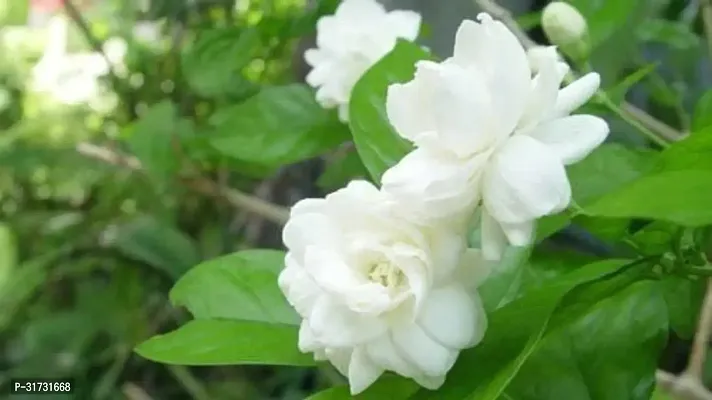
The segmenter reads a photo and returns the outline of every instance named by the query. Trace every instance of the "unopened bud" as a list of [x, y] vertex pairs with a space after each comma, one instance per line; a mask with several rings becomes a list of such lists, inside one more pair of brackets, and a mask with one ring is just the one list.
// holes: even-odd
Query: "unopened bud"
[[564, 2], [552, 2], [544, 8], [542, 16], [542, 27], [546, 35], [552, 44], [556, 45], [565, 54], [577, 61], [582, 61], [587, 59], [590, 51], [587, 23], [584, 17], [576, 8], [569, 4]]

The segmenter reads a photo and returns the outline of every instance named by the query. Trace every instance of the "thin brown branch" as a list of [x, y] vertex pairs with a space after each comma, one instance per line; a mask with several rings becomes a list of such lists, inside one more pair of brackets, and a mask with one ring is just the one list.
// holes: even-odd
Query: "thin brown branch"
[[700, 381], [702, 380], [704, 365], [706, 359], [709, 340], [712, 332], [712, 280], [708, 280], [707, 288], [696, 333], [694, 339], [690, 357], [687, 369], [685, 373], [691, 377]]
[[149, 395], [139, 386], [133, 383], [129, 382], [122, 386], [122, 391], [128, 400], [153, 400], [153, 398]]
[[656, 382], [658, 387], [668, 394], [679, 400], [712, 400], [712, 395], [697, 379], [692, 379], [688, 376], [684, 374], [680, 376], [676, 376], [666, 371], [658, 370], [656, 373]]
[[[661, 138], [667, 141], [677, 141], [683, 138], [686, 134], [675, 129], [635, 106], [625, 101], [621, 105], [622, 110], [635, 119], [646, 128], [652, 131]], [[536, 46], [538, 46], [518, 24], [510, 11], [493, 0], [474, 0], [476, 5], [500, 21], [509, 28], [520, 41], [526, 50]], [[712, 0], [701, 0], [707, 4], [712, 4]], [[709, 16], [712, 20], [712, 15]], [[712, 27], [712, 21], [710, 26]]]
[[[269, 221], [282, 225], [288, 220], [289, 212], [286, 208], [270, 203], [259, 198], [230, 188], [224, 187], [214, 181], [204, 178], [182, 177], [182, 181], [185, 186], [196, 192], [213, 197], [223, 199], [235, 207], [259, 215]], [[107, 148], [87, 143], [79, 143], [75, 149], [82, 155], [113, 165], [124, 167], [136, 171], [142, 171], [143, 169], [139, 160], [132, 156], [122, 155]]]
[[700, 9], [702, 17], [708, 50], [708, 55], [712, 60], [712, 0], [700, 0]]

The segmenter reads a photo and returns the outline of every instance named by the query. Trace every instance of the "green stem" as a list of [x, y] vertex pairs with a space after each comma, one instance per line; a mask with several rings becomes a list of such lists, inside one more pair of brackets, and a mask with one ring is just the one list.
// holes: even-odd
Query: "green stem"
[[171, 365], [167, 367], [177, 380], [195, 400], [210, 400], [211, 398], [203, 386], [191, 373], [187, 367], [176, 365]]
[[659, 136], [640, 122], [635, 118], [617, 105], [603, 92], [599, 92], [598, 96], [602, 103], [620, 118], [635, 128], [648, 139], [663, 148], [667, 148], [669, 146], [669, 142]]

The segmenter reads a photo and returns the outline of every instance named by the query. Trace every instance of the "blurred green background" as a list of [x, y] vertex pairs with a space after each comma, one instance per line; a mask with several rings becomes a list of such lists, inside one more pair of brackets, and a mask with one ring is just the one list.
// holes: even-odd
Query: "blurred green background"
[[[314, 160], [320, 149], [296, 156], [274, 136], [270, 153], [249, 157], [260, 144], [250, 135], [249, 124], [231, 117], [231, 109], [270, 85], [301, 82], [307, 71], [301, 53], [312, 44], [316, 19], [335, 10], [338, 0], [119, 0], [62, 2], [17, 0], [0, 0], [0, 347], [0, 394], [12, 377], [74, 377], [77, 399], [301, 399], [339, 377], [295, 368], [237, 367], [186, 368], [155, 364], [131, 353], [134, 345], [158, 333], [170, 330], [186, 319], [184, 311], [171, 307], [167, 294], [176, 279], [199, 261], [248, 247], [280, 247], [280, 228], [213, 198], [199, 194], [182, 184], [183, 176], [203, 176], [283, 205], [339, 187], [350, 177], [364, 175], [364, 168], [349, 145]], [[657, 0], [583, 0], [575, 2], [587, 16], [596, 45], [592, 66], [603, 74], [605, 87], [620, 100], [624, 97], [683, 132], [712, 124], [711, 70], [695, 1]], [[423, 41], [445, 56], [454, 30], [464, 16], [475, 16], [478, 10], [471, 1], [431, 1], [387, 1], [389, 6], [422, 10], [427, 27]], [[143, 172], [106, 162], [87, 152], [87, 143], [139, 157], [147, 171]], [[547, 1], [510, 2], [534, 38], [545, 42], [538, 25], [538, 13]], [[640, 140], [622, 120], [605, 110], [596, 110], [611, 120], [614, 141], [630, 142]], [[673, 340], [662, 364], [673, 371], [684, 365], [687, 342]], [[598, 243], [565, 232], [553, 241], [595, 253]], [[229, 151], [217, 151], [205, 138], [218, 134], [240, 136]], [[108, 74], [93, 73], [88, 66], [114, 54], [120, 54]], [[288, 133], [298, 121], [274, 121], [275, 129]], [[38, 77], [56, 77], [40, 91], [37, 86]], [[61, 50], [65, 61], [53, 61], [50, 49]], [[67, 34], [65, 44], [56, 33]]]

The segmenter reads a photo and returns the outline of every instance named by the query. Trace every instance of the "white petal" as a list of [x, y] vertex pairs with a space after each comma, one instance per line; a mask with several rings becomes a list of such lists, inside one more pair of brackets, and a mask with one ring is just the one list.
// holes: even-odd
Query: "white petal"
[[[458, 269], [458, 282], [468, 289], [475, 289], [485, 282], [492, 270], [494, 263], [484, 257], [484, 251], [477, 249], [467, 249], [462, 255]], [[506, 245], [503, 240], [502, 245], [502, 249]]]
[[340, 233], [337, 226], [334, 225], [334, 221], [324, 214], [310, 213], [302, 213], [298, 210], [287, 222], [283, 230], [282, 235], [283, 242], [286, 248], [294, 254], [295, 259], [299, 262], [304, 262], [306, 247], [312, 244], [317, 243], [328, 248], [336, 249], [340, 249]]
[[483, 207], [481, 217], [481, 244], [483, 256], [486, 260], [495, 261], [499, 261], [504, 253], [508, 241], [498, 221], [495, 220], [485, 208]]
[[554, 108], [556, 103], [559, 90], [563, 77], [559, 68], [559, 64], [555, 48], [551, 47], [540, 53], [539, 58], [538, 73], [532, 81], [532, 88], [527, 99], [527, 105], [521, 119], [518, 124], [518, 128], [525, 129], [532, 127], [549, 116]]
[[383, 191], [393, 196], [400, 201], [403, 206], [413, 211], [418, 217], [428, 220], [444, 218], [463, 210], [473, 207], [478, 199], [478, 189], [484, 158], [461, 161], [454, 157], [431, 151], [427, 148], [417, 148], [404, 157], [400, 162], [386, 171], [382, 178]]
[[455, 284], [432, 291], [424, 304], [417, 322], [422, 329], [433, 339], [452, 350], [460, 350], [468, 346], [474, 339], [476, 318], [474, 305], [471, 298], [463, 287]]
[[539, 125], [526, 134], [546, 145], [559, 156], [564, 165], [575, 163], [583, 159], [606, 139], [609, 132], [609, 127], [605, 120], [591, 115], [575, 115], [552, 120]]
[[352, 354], [350, 363], [348, 369], [348, 377], [351, 395], [355, 395], [363, 391], [376, 381], [380, 375], [385, 371], [372, 361], [364, 348], [357, 347]]
[[347, 308], [338, 304], [327, 296], [321, 296], [316, 303], [308, 320], [309, 326], [319, 342], [328, 347], [350, 347], [367, 342], [386, 332], [387, 326], [379, 319], [352, 312]]
[[526, 221], [519, 223], [501, 223], [500, 225], [510, 244], [514, 246], [522, 247], [531, 244], [534, 238], [534, 221]]
[[405, 10], [395, 10], [388, 13], [386, 17], [386, 22], [390, 30], [395, 33], [399, 37], [409, 40], [415, 40], [417, 37], [420, 29], [421, 21], [421, 15], [417, 12]]
[[300, 326], [298, 343], [298, 347], [300, 351], [305, 353], [309, 352], [313, 352], [323, 347], [321, 343], [319, 343], [316, 337], [310, 328], [308, 322], [305, 320], [303, 320]]
[[359, 21], [373, 21], [373, 19], [383, 16], [387, 10], [378, 2], [374, 0], [345, 0], [341, 2], [336, 11], [335, 15], [343, 20], [356, 22]]
[[481, 298], [478, 293], [470, 293], [471, 298], [472, 302], [475, 312], [475, 331], [472, 340], [468, 345], [468, 347], [474, 346], [481, 342], [485, 335], [488, 327], [488, 321], [485, 309], [483, 304]]
[[369, 356], [373, 361], [384, 369], [393, 371], [402, 376], [411, 378], [419, 374], [417, 367], [413, 365], [403, 357], [400, 350], [393, 342], [389, 334], [378, 338], [370, 342], [366, 345], [366, 349]]
[[557, 155], [545, 145], [528, 136], [515, 135], [492, 157], [490, 165], [485, 174], [483, 185], [483, 202], [488, 211], [496, 220], [506, 223], [520, 223], [558, 212], [566, 208], [571, 200], [571, 189], [564, 167]]
[[324, 351], [325, 358], [330, 361], [339, 372], [344, 376], [348, 376], [348, 370], [353, 350], [350, 348], [326, 348]]
[[555, 107], [554, 108], [552, 117], [557, 117], [566, 116], [587, 102], [593, 96], [600, 86], [600, 75], [596, 73], [591, 72], [571, 83], [559, 91]]
[[432, 268], [434, 271], [435, 284], [451, 279], [453, 273], [459, 267], [466, 248], [466, 242], [463, 234], [457, 230], [449, 229], [452, 228], [448, 226], [441, 229], [437, 227], [430, 230], [430, 242], [432, 254]]
[[278, 278], [278, 284], [288, 301], [302, 317], [308, 316], [322, 291], [299, 264], [290, 252], [286, 255], [285, 259], [286, 267], [283, 269]]
[[335, 16], [331, 15], [321, 17], [316, 23], [317, 31], [317, 46], [321, 49], [339, 49], [343, 44], [339, 26], [340, 22]]
[[327, 60], [328, 59], [325, 55], [323, 51], [315, 48], [311, 48], [306, 50], [304, 54], [304, 59], [307, 64], [313, 67]]
[[407, 326], [400, 326], [392, 330], [393, 340], [395, 344], [399, 347], [401, 354], [409, 360], [427, 375], [444, 375], [453, 365], [457, 357], [458, 352], [451, 350], [440, 344], [431, 338], [416, 324], [412, 324]]
[[387, 88], [386, 105], [387, 114], [389, 120], [399, 135], [413, 143], [421, 133], [435, 130], [435, 124], [432, 113], [429, 106], [432, 95], [429, 87], [430, 81], [422, 77], [422, 72], [416, 71], [415, 78], [409, 82], [392, 84]]

